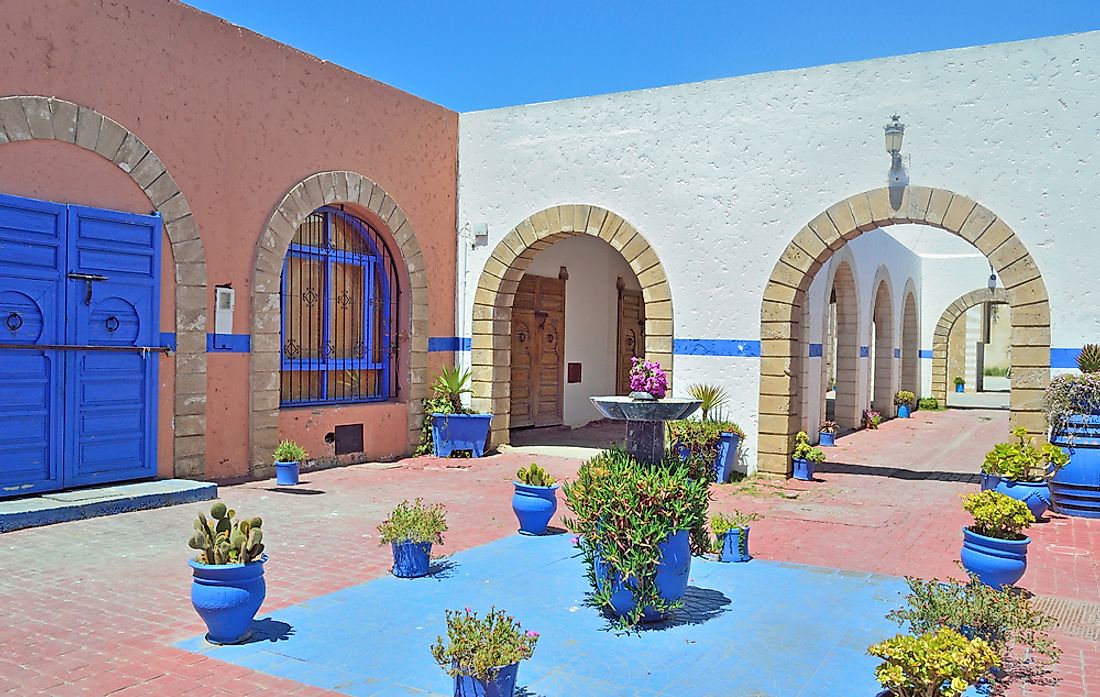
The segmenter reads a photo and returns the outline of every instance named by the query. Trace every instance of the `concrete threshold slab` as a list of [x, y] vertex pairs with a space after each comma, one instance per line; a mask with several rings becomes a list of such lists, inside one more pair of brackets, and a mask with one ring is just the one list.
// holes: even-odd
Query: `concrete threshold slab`
[[217, 495], [217, 487], [214, 483], [177, 479], [151, 481], [47, 493], [34, 497], [0, 501], [0, 533], [26, 528], [142, 510], [215, 499]]

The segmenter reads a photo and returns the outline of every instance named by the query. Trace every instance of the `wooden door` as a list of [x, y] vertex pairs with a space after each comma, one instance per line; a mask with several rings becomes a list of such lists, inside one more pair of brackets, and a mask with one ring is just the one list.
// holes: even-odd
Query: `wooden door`
[[619, 287], [616, 372], [617, 376], [617, 395], [629, 395], [629, 375], [632, 364], [630, 358], [644, 355], [644, 325], [645, 321], [643, 296], [640, 291], [629, 290]]
[[521, 281], [514, 301], [512, 313], [510, 427], [518, 427], [558, 425], [562, 423], [564, 360], [565, 300], [565, 280], [526, 274]]

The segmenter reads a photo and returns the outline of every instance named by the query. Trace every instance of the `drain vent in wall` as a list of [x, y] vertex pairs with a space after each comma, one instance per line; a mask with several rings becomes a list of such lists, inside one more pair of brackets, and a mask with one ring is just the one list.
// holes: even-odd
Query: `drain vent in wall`
[[1049, 596], [1036, 596], [1033, 600], [1034, 606], [1054, 617], [1056, 622], [1053, 628], [1060, 633], [1095, 641], [1100, 641], [1100, 603], [1066, 599]]

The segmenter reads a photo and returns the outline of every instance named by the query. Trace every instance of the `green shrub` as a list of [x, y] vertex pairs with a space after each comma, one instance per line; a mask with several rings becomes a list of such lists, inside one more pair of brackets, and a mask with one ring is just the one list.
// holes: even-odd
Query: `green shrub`
[[982, 473], [997, 475], [1006, 479], [1021, 481], [1040, 482], [1048, 479], [1069, 462], [1069, 455], [1059, 447], [1049, 443], [1036, 447], [1024, 428], [1019, 427], [1012, 430], [1012, 434], [1017, 437], [1018, 442], [997, 444], [986, 456], [981, 468]]
[[380, 544], [409, 542], [443, 544], [444, 539], [443, 534], [448, 528], [446, 521], [446, 512], [443, 504], [424, 505], [422, 499], [418, 498], [412, 502], [405, 500], [397, 505], [388, 519], [379, 525], [377, 529], [381, 536]]
[[931, 397], [923, 397], [918, 400], [918, 410], [938, 411], [943, 409], [940, 404], [937, 398]]
[[912, 407], [916, 402], [916, 396], [912, 391], [904, 390], [900, 390], [895, 395], [894, 400], [894, 404], [900, 406], [904, 405]]
[[467, 607], [463, 612], [446, 610], [447, 638], [438, 636], [430, 651], [438, 664], [451, 676], [470, 676], [483, 681], [493, 681], [496, 677], [497, 669], [530, 658], [540, 635], [533, 631], [525, 631], [514, 618], [494, 608], [482, 619]]
[[[691, 532], [693, 552], [702, 553], [709, 550], [709, 535], [706, 528], [706, 516], [710, 498], [706, 480], [691, 477], [687, 466], [675, 459], [653, 465], [640, 462], [620, 449], [603, 451], [583, 464], [576, 478], [562, 486], [571, 515], [562, 521], [575, 534], [586, 563], [593, 592], [590, 600], [598, 607], [610, 608], [611, 580], [618, 576], [634, 585], [635, 611], [621, 618], [621, 626], [633, 626], [639, 622], [647, 605], [660, 613], [681, 606], [679, 602], [670, 604], [659, 596], [654, 579], [660, 559], [658, 546], [674, 533], [686, 530]], [[597, 582], [594, 555], [598, 548], [603, 562], [602, 590]]]
[[1044, 406], [1052, 432], [1057, 433], [1064, 431], [1070, 416], [1091, 413], [1100, 410], [1100, 373], [1085, 373], [1080, 375], [1072, 375], [1068, 374], [1055, 376], [1046, 391], [1044, 398]]
[[987, 490], [965, 496], [963, 508], [974, 517], [974, 524], [969, 527], [975, 533], [996, 539], [1017, 540], [1024, 538], [1022, 531], [1028, 528], [1035, 520], [1032, 514], [1023, 502], [993, 490]]
[[188, 541], [188, 546], [199, 551], [196, 562], [209, 565], [245, 564], [255, 560], [261, 556], [265, 548], [262, 542], [262, 519], [258, 517], [241, 520], [234, 520], [236, 512], [219, 501], [211, 505], [210, 512], [213, 521], [208, 521], [201, 511], [193, 523], [195, 532]]
[[1007, 377], [1009, 374], [1009, 368], [1001, 367], [987, 367], [983, 369], [983, 375], [991, 377]]
[[555, 479], [533, 461], [530, 466], [526, 468], [521, 468], [517, 471], [516, 476], [517, 481], [530, 486], [535, 486], [546, 487], [553, 486]]
[[875, 669], [876, 677], [883, 686], [891, 690], [895, 697], [961, 697], [966, 690], [988, 674], [991, 668], [999, 665], [999, 656], [982, 638], [968, 639], [951, 628], [941, 628], [936, 631], [919, 635], [900, 635], [870, 647], [867, 653], [885, 660]]
[[667, 427], [668, 440], [670, 444], [678, 443], [688, 450], [687, 464], [693, 477], [714, 481], [716, 473], [714, 469], [722, 433], [734, 433], [743, 439], [744, 433], [736, 423], [728, 421], [677, 420], [668, 422]]
[[813, 463], [818, 464], [825, 461], [825, 454], [820, 448], [814, 447], [809, 443], [808, 435], [804, 432], [800, 431], [796, 436], [796, 443], [792, 455], [792, 459], [799, 460], [806, 460]]
[[300, 445], [293, 441], [289, 440], [282, 440], [275, 450], [273, 457], [276, 462], [303, 462], [308, 456], [307, 452]]

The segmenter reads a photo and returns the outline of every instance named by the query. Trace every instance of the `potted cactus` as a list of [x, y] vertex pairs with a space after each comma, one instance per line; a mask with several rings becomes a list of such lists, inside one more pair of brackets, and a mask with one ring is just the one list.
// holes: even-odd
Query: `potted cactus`
[[907, 390], [900, 390], [895, 394], [894, 403], [897, 407], [897, 416], [900, 418], [910, 418], [911, 412], [916, 403], [916, 396], [914, 392]]
[[397, 505], [387, 520], [380, 524], [377, 529], [381, 537], [380, 544], [390, 544], [393, 556], [392, 574], [401, 578], [415, 578], [428, 575], [432, 544], [443, 544], [443, 533], [448, 529], [445, 509], [442, 504], [426, 505], [418, 498], [412, 502], [405, 500]]
[[1022, 533], [1036, 520], [1023, 502], [992, 490], [986, 490], [965, 497], [963, 507], [974, 517], [974, 524], [963, 528], [963, 543], [960, 559], [964, 568], [976, 576], [982, 583], [998, 589], [1016, 583], [1026, 571], [1027, 559], [1027, 547], [1031, 539]]
[[194, 523], [194, 533], [187, 543], [189, 547], [199, 551], [198, 556], [189, 562], [193, 572], [191, 595], [193, 606], [207, 626], [207, 640], [216, 644], [237, 643], [247, 638], [250, 626], [266, 595], [264, 564], [267, 558], [264, 552], [261, 518], [236, 519], [236, 512], [219, 501], [210, 506], [211, 521], [200, 512]]
[[436, 661], [453, 679], [453, 697], [513, 697], [520, 660], [530, 659], [540, 636], [536, 631], [525, 631], [514, 618], [493, 607], [483, 619], [467, 607], [463, 612], [446, 610], [447, 637], [438, 636], [430, 651]]
[[305, 450], [298, 444], [291, 440], [282, 440], [274, 452], [274, 462], [276, 470], [276, 484], [280, 486], [292, 486], [299, 484], [300, 465], [308, 456]]
[[819, 441], [818, 445], [821, 447], [831, 447], [835, 446], [835, 438], [839, 428], [837, 421], [827, 420], [822, 422], [819, 431]]
[[822, 449], [810, 445], [808, 435], [800, 430], [795, 439], [795, 446], [792, 453], [793, 478], [805, 481], [812, 481], [814, 477], [814, 469], [815, 465], [825, 461], [825, 456]]
[[710, 525], [714, 538], [712, 545], [712, 550], [718, 553], [718, 561], [723, 562], [748, 562], [751, 558], [748, 547], [750, 523], [763, 518], [759, 513], [753, 513], [743, 514], [735, 510], [732, 514], [720, 513], [711, 516]]
[[514, 480], [514, 493], [511, 505], [518, 521], [520, 533], [532, 535], [544, 535], [549, 522], [558, 508], [556, 493], [559, 486], [553, 477], [535, 463], [531, 463], [529, 467], [519, 469]]

